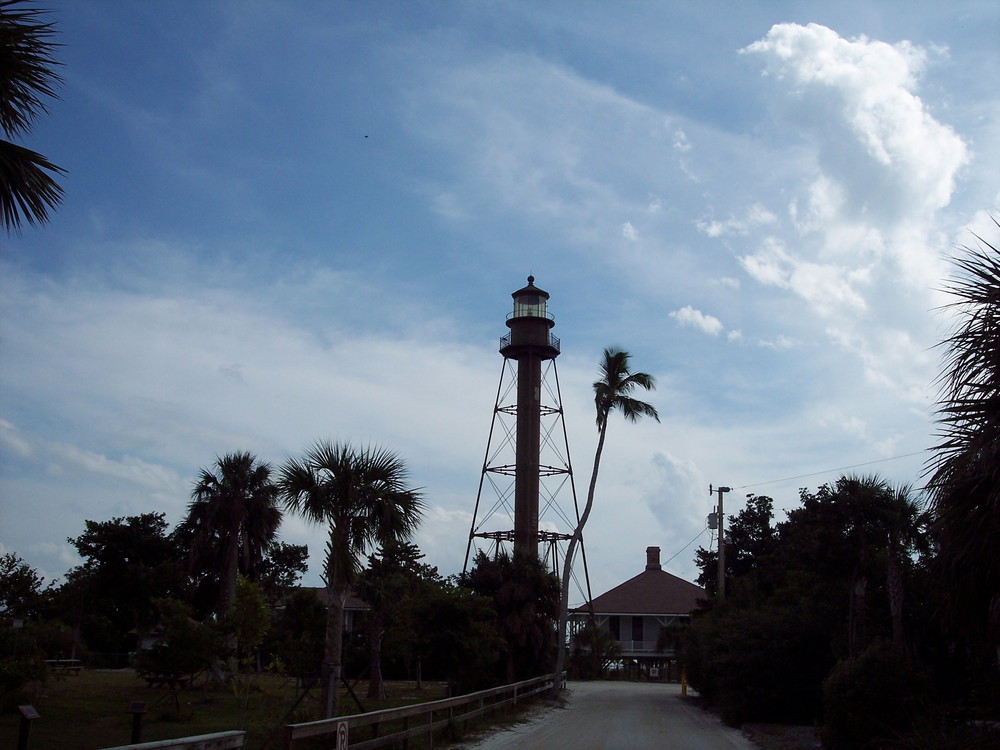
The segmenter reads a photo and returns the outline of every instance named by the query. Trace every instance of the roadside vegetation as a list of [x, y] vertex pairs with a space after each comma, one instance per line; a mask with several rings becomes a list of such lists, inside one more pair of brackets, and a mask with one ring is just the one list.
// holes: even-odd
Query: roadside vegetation
[[824, 747], [834, 750], [857, 748], [996, 748], [1000, 723], [1000, 559], [996, 548], [1000, 517], [1000, 252], [986, 241], [958, 257], [955, 277], [948, 283], [958, 324], [942, 345], [945, 364], [940, 378], [941, 398], [938, 407], [941, 439], [927, 468], [925, 490], [891, 484], [876, 476], [845, 476], [814, 491], [800, 490], [799, 505], [775, 522], [771, 497], [748, 495], [743, 508], [726, 522], [726, 600], [716, 598], [718, 552], [699, 548], [695, 558], [702, 572], [698, 580], [710, 594], [680, 642], [690, 682], [730, 723], [789, 722], [820, 725]]

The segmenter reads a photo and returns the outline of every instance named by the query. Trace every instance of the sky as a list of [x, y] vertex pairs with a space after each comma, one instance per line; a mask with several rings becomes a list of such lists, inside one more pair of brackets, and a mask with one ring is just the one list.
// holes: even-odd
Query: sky
[[[61, 96], [22, 142], [66, 169], [64, 201], [47, 225], [0, 237], [0, 553], [16, 553], [52, 582], [81, 562], [66, 539], [83, 533], [84, 522], [162, 511], [172, 526], [184, 517], [195, 477], [223, 454], [246, 450], [277, 468], [321, 439], [383, 446], [402, 456], [427, 505], [415, 542], [443, 575], [462, 570], [503, 364], [498, 345], [515, 292], [531, 274], [549, 297], [562, 352], [556, 361], [577, 499], [583, 505], [597, 441], [591, 385], [604, 347], [622, 346], [658, 386], [648, 396], [662, 420], [611, 420], [585, 546], [595, 596], [643, 570], [646, 546], [659, 546], [666, 571], [695, 580], [694, 549], [709, 545], [710, 486], [727, 485], [726, 513], [738, 513], [749, 493], [772, 496], [779, 522], [808, 490], [853, 471], [920, 488], [936, 437], [935, 409], [942, 340], [956, 324], [943, 288], [958, 247], [996, 239], [1000, 200], [1000, 6], [992, 0], [941, 2], [278, 2], [46, 0], [61, 41]], [[324, 529], [286, 515], [280, 539], [310, 546], [309, 585], [320, 585]]]

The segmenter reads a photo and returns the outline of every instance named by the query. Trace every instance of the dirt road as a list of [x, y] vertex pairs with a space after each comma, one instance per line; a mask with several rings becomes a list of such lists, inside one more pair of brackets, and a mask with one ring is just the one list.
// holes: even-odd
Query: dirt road
[[472, 743], [462, 745], [462, 750], [643, 750], [754, 750], [755, 746], [737, 730], [725, 726], [714, 717], [680, 699], [680, 686], [673, 684], [618, 682], [576, 682], [569, 685], [566, 707], [544, 710], [524, 724], [519, 724]]

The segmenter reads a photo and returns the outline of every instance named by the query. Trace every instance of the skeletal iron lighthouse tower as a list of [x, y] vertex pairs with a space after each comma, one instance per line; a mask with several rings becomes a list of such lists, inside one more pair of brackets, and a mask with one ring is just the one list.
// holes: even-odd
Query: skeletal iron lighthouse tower
[[465, 569], [475, 540], [487, 540], [495, 553], [505, 544], [512, 545], [514, 556], [540, 556], [540, 543], [547, 545], [542, 554], [555, 572], [559, 569], [558, 543], [570, 539], [579, 517], [555, 360], [560, 352], [560, 340], [550, 333], [555, 321], [546, 308], [550, 294], [534, 285], [534, 277], [528, 276], [528, 285], [512, 293], [514, 305], [505, 322], [510, 332], [500, 339], [500, 351], [504, 359], [493, 417], [466, 554]]

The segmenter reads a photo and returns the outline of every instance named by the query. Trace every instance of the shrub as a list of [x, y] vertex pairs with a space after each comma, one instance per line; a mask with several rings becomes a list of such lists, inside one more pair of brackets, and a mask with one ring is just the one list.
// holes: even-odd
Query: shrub
[[926, 711], [929, 697], [929, 681], [902, 650], [886, 642], [875, 642], [857, 658], [840, 661], [834, 668], [823, 685], [824, 723], [821, 735], [825, 748], [832, 750], [854, 750], [867, 747], [882, 748], [892, 736], [909, 730], [917, 716]]
[[687, 667], [689, 683], [710, 703], [717, 707], [726, 723], [736, 725], [749, 721], [808, 722], [819, 716], [822, 681], [832, 663], [827, 632], [807, 607], [773, 604], [768, 604], [756, 608], [715, 611], [695, 620], [682, 642], [682, 657]]

